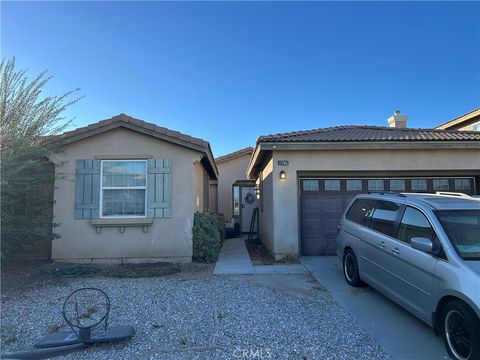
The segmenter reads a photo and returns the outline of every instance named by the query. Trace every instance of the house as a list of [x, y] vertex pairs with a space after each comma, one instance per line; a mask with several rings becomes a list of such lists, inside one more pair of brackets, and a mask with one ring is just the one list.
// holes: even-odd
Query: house
[[341, 126], [263, 136], [258, 137], [247, 171], [248, 179], [255, 181], [259, 189], [260, 227], [260, 238], [277, 259], [287, 256], [312, 255], [334, 255], [336, 250], [335, 239], [341, 214], [354, 195], [362, 192], [403, 191], [410, 192], [433, 191], [453, 191], [471, 194], [480, 193], [480, 132], [407, 128], [407, 116], [396, 112], [388, 120], [390, 127], [372, 126]]
[[449, 130], [459, 130], [476, 131], [480, 131], [480, 108], [477, 108], [452, 120], [450, 120], [436, 127], [436, 129]]
[[61, 237], [52, 241], [52, 259], [73, 262], [100, 261], [191, 261], [192, 251], [192, 229], [194, 213], [198, 211], [216, 211], [216, 185], [218, 171], [208, 142], [136, 119], [124, 114], [67, 132], [55, 139], [52, 145], [55, 150], [50, 157], [56, 168], [56, 175], [54, 195], [54, 222], [58, 223], [56, 231]]
[[[219, 171], [218, 182], [218, 211], [224, 215], [227, 222], [231, 222], [238, 223], [243, 232], [248, 232], [253, 210], [256, 206], [255, 182], [247, 180], [246, 173], [247, 167], [253, 151], [253, 147], [247, 147], [229, 154], [216, 158], [216, 163]], [[253, 194], [253, 202], [252, 195], [248, 194]]]

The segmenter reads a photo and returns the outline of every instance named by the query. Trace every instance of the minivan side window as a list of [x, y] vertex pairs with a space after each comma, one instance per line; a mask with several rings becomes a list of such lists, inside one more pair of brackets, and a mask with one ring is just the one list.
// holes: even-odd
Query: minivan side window
[[349, 220], [365, 226], [368, 226], [376, 202], [374, 200], [366, 199], [356, 199], [346, 214], [346, 218]]
[[379, 200], [373, 212], [371, 221], [369, 226], [373, 229], [391, 237], [395, 236], [394, 235], [394, 227], [396, 218], [401, 207], [398, 204], [388, 201]]
[[407, 206], [401, 221], [398, 234], [398, 239], [405, 243], [410, 244], [413, 237], [420, 237], [427, 238], [433, 241], [436, 239], [436, 235], [433, 229], [425, 215], [420, 211], [414, 208]]

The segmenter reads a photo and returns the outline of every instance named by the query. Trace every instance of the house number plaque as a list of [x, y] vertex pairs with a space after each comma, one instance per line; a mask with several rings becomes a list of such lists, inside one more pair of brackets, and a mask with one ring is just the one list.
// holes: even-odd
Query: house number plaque
[[289, 161], [287, 160], [278, 160], [277, 162], [278, 166], [287, 166], [289, 165]]

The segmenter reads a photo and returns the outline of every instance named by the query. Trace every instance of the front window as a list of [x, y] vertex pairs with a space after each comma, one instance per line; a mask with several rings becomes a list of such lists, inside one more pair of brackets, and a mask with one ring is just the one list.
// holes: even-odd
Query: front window
[[418, 210], [408, 206], [405, 211], [399, 227], [398, 235], [398, 239], [408, 244], [411, 244], [411, 239], [416, 237], [427, 238], [431, 240], [432, 242], [436, 239], [436, 235], [430, 223], [426, 217], [422, 212]]
[[101, 211], [102, 217], [134, 217], [145, 216], [146, 212], [146, 160], [103, 160], [102, 165], [101, 196]]
[[466, 260], [480, 260], [480, 210], [472, 209], [468, 209], [466, 210], [438, 210], [434, 211], [450, 241], [460, 257]]

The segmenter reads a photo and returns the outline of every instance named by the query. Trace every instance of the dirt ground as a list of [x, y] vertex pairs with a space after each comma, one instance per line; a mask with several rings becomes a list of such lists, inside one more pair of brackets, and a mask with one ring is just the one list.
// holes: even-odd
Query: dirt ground
[[214, 264], [209, 264], [191, 263], [181, 264], [161, 263], [132, 265], [128, 264], [122, 265], [105, 265], [101, 264], [89, 265], [84, 265], [63, 263], [59, 263], [48, 260], [30, 260], [22, 259], [6, 264], [2, 262], [1, 269], [1, 274], [0, 291], [2, 301], [7, 300], [12, 297], [20, 296], [25, 292], [33, 289], [50, 285], [67, 285], [74, 278], [84, 278], [98, 276], [123, 277], [152, 277], [168, 275], [177, 279], [186, 280], [198, 278], [203, 278], [212, 275]]

